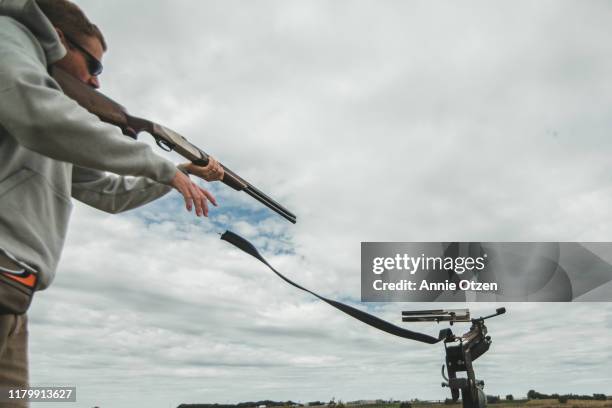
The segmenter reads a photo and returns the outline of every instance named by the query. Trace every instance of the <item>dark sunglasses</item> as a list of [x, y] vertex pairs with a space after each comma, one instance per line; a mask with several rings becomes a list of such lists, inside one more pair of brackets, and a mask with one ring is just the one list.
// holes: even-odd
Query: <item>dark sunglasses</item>
[[83, 53], [86, 58], [87, 62], [88, 72], [93, 76], [98, 76], [102, 73], [103, 69], [102, 63], [83, 47], [80, 44], [64, 34], [64, 37], [76, 48]]

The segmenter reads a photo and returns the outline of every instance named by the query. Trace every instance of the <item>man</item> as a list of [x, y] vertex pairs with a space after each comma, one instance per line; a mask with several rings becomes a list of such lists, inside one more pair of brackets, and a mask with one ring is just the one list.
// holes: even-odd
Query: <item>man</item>
[[[173, 188], [183, 195], [188, 212], [194, 207], [198, 216], [208, 216], [208, 201], [216, 205], [214, 197], [207, 191], [191, 181], [184, 171], [210, 181], [223, 179], [223, 169], [214, 159], [206, 168], [190, 164], [180, 165], [181, 171], [172, 163], [154, 153], [148, 145], [128, 139], [116, 128], [101, 122], [63, 94], [57, 83], [49, 76], [48, 70], [53, 65], [61, 68], [88, 85], [98, 89], [106, 43], [98, 28], [92, 24], [78, 7], [66, 0], [0, 0], [0, 275], [7, 282], [24, 289], [43, 290], [51, 284], [63, 245], [71, 207], [71, 197], [104, 211], [116, 213], [140, 206], [164, 195]], [[4, 291], [0, 303], [0, 386], [28, 386], [27, 346], [27, 319], [25, 314], [17, 314], [8, 300], [14, 292], [7, 286], [0, 286]]]

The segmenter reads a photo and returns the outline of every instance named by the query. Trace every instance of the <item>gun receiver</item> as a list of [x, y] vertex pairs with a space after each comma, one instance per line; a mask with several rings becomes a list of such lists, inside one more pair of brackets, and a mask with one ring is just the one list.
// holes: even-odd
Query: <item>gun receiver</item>
[[[174, 151], [197, 165], [206, 166], [209, 161], [209, 155], [191, 143], [185, 138], [176, 132], [149, 120], [130, 115], [124, 107], [96, 90], [88, 86], [61, 69], [54, 67], [51, 74], [61, 87], [65, 94], [91, 113], [99, 117], [102, 121], [119, 127], [124, 134], [135, 139], [140, 132], [147, 132], [154, 138], [158, 146], [166, 151]], [[296, 217], [293, 213], [249, 183], [221, 163], [225, 173], [222, 182], [238, 191], [243, 191], [292, 223], [296, 224]]]
[[[402, 311], [402, 318], [403, 322], [449, 321], [451, 325], [455, 322], [472, 322], [470, 330], [461, 336], [455, 336], [450, 329], [446, 329], [446, 335], [444, 342], [446, 357], [446, 368], [448, 372], [448, 378], [445, 374], [445, 365], [442, 366], [442, 376], [445, 380], [441, 386], [451, 388], [452, 401], [456, 402], [461, 392], [463, 408], [486, 408], [486, 397], [483, 390], [484, 386], [484, 381], [476, 379], [472, 362], [485, 353], [489, 348], [492, 342], [491, 337], [487, 335], [487, 329], [483, 320], [506, 313], [506, 308], [497, 308], [496, 313], [482, 317], [471, 319], [469, 309], [445, 309], [414, 311]], [[467, 378], [457, 377], [457, 372], [466, 372]]]

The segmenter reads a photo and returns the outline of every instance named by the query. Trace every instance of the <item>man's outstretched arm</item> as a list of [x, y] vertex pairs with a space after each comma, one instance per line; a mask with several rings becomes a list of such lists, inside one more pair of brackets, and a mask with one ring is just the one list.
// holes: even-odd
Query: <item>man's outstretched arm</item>
[[[95, 208], [111, 213], [117, 213], [129, 210], [146, 204], [167, 194], [173, 187], [164, 185], [144, 177], [133, 177], [108, 174], [97, 170], [74, 166], [72, 174], [72, 196], [76, 199]], [[203, 189], [196, 185], [194, 188], [200, 191], [190, 192], [190, 184], [194, 184], [185, 176], [186, 180], [182, 178], [174, 181], [177, 185], [181, 183], [193, 199], [187, 208], [190, 212], [192, 207], [196, 207], [196, 215], [208, 215], [208, 200], [217, 205], [214, 197]]]

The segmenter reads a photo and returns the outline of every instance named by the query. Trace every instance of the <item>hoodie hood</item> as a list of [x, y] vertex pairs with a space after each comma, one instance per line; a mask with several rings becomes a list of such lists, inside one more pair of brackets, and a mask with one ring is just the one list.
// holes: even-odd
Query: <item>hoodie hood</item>
[[29, 29], [31, 33], [35, 36], [45, 52], [46, 58], [49, 65], [56, 62], [65, 56], [66, 51], [59, 38], [53, 26], [49, 20], [37, 5], [35, 0], [0, 0], [0, 15], [11, 17]]

